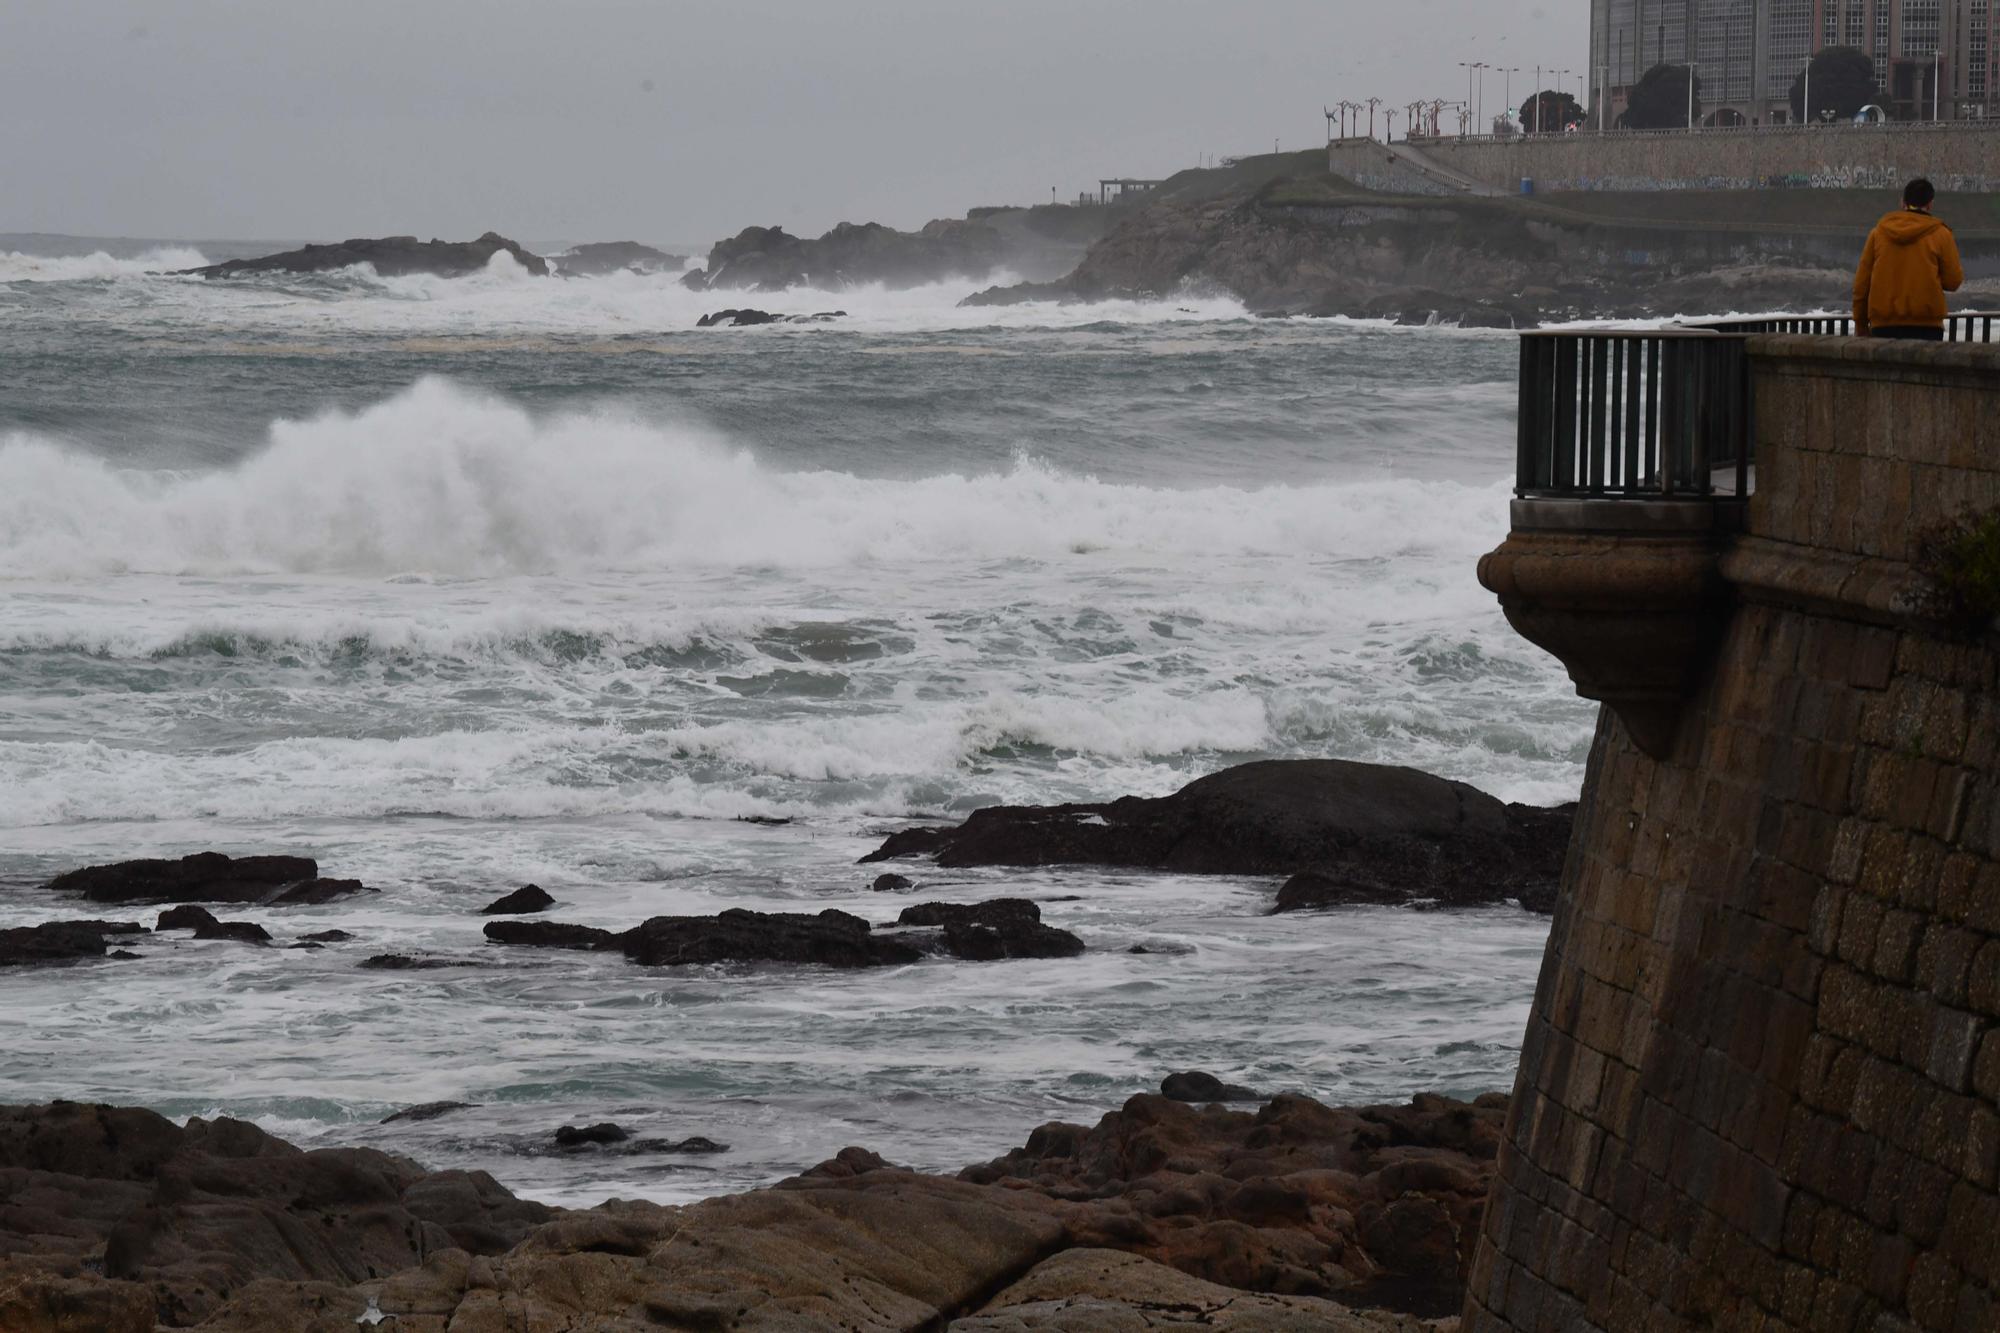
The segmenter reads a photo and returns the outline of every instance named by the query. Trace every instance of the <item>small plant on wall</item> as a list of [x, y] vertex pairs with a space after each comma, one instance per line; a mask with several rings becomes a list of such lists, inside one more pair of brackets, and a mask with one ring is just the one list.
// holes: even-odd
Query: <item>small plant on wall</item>
[[1969, 513], [1925, 531], [1918, 536], [1915, 565], [1923, 582], [1913, 599], [1913, 610], [1968, 634], [1987, 630], [2000, 615], [2000, 510], [1977, 514]]

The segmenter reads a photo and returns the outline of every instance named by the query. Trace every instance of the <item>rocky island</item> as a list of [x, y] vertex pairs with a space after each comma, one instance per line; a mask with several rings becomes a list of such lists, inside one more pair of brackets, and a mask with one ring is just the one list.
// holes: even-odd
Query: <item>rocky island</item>
[[366, 264], [382, 277], [428, 274], [453, 278], [485, 270], [496, 253], [506, 253], [531, 275], [548, 276], [548, 263], [511, 240], [489, 231], [470, 242], [420, 241], [414, 236], [356, 238], [329, 244], [308, 244], [299, 249], [255, 258], [238, 259], [183, 271], [192, 276], [223, 278], [266, 273], [320, 273]]

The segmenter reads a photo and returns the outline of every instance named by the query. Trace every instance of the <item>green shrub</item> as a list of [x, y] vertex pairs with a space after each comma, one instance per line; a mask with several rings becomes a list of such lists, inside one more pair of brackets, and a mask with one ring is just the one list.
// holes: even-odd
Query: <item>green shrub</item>
[[1947, 623], [1964, 632], [1986, 630], [2000, 614], [2000, 511], [1966, 515], [1924, 532], [1918, 536], [1915, 565], [1924, 582], [1914, 607], [1919, 613]]

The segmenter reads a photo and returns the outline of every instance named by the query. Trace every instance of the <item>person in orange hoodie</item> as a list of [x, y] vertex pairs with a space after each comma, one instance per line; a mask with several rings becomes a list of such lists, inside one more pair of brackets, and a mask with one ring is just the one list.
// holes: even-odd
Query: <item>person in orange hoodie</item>
[[1936, 193], [1928, 179], [1910, 180], [1903, 192], [1904, 207], [1883, 217], [1869, 235], [1854, 279], [1853, 306], [1855, 333], [1860, 336], [1933, 340], [1941, 340], [1947, 309], [1944, 293], [1958, 289], [1963, 280], [1962, 266], [1951, 229], [1929, 212]]

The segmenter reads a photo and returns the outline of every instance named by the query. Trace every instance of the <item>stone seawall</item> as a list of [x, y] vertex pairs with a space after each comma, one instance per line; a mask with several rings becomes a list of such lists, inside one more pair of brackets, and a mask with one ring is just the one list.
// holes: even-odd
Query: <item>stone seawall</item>
[[[1537, 191], [1634, 191], [1787, 188], [1899, 189], [1912, 176], [1927, 176], [1945, 193], [2000, 191], [2000, 124], [1910, 128], [1844, 127], [1815, 130], [1544, 136], [1497, 142], [1441, 140], [1421, 142], [1421, 151], [1443, 168], [1511, 193], [1529, 178]], [[1398, 173], [1375, 170], [1364, 149], [1348, 149], [1359, 169], [1383, 182], [1349, 177], [1369, 188], [1424, 194], [1443, 192], [1433, 181], [1410, 181], [1406, 192], [1397, 186]], [[1335, 152], [1331, 170], [1344, 176], [1339, 153]]]
[[1759, 477], [1745, 532], [1720, 557], [1729, 600], [1704, 681], [1685, 707], [1665, 759], [1648, 758], [1609, 711], [1599, 727], [1471, 1283], [1464, 1330], [1989, 1330], [2000, 1328], [2000, 664], [1993, 636], [1961, 641], [1906, 613], [1915, 534], [1964, 508], [2000, 506], [2000, 347], [1925, 347], [1841, 339], [1770, 338], [1752, 343]]

